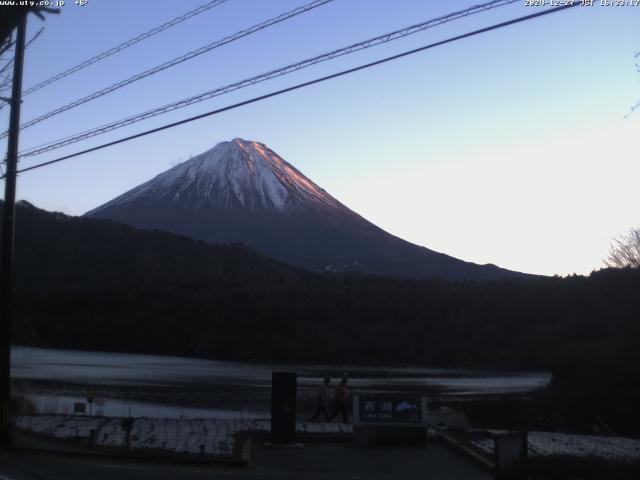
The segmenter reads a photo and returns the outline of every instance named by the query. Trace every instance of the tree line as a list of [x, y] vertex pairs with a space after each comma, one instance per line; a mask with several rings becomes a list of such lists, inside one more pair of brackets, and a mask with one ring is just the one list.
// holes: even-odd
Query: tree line
[[626, 422], [640, 397], [640, 321], [640, 268], [604, 269], [587, 276], [553, 277], [452, 282], [439, 279], [414, 280], [356, 274], [319, 274], [287, 266], [240, 245], [211, 245], [167, 233], [143, 231], [108, 221], [69, 217], [21, 205], [16, 232], [16, 290], [14, 340], [16, 344], [61, 348], [137, 352], [262, 361], [378, 363], [507, 369], [552, 370], [556, 403], [575, 413], [577, 403], [588, 410], [598, 398], [598, 409], [615, 411], [617, 425]]

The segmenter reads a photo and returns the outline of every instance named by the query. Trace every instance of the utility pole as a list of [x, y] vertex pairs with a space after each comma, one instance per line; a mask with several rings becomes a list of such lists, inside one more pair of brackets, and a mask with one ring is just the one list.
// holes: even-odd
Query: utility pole
[[6, 163], [5, 192], [2, 225], [2, 246], [0, 260], [1, 264], [0, 283], [0, 449], [7, 449], [11, 446], [10, 385], [10, 373], [12, 318], [12, 286], [14, 238], [16, 179], [22, 84], [22, 77], [24, 58], [26, 23], [27, 11], [18, 19], [15, 49], [12, 90], [10, 101], [10, 117]]

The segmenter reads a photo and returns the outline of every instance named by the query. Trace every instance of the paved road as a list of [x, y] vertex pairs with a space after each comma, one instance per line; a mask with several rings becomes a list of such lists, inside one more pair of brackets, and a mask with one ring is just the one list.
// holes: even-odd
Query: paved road
[[264, 471], [278, 473], [286, 473], [298, 478], [361, 479], [389, 480], [393, 479], [466, 480], [491, 480], [493, 476], [440, 444], [431, 443], [426, 447], [353, 448], [348, 444], [334, 444], [308, 444], [301, 450], [272, 449], [262, 448], [260, 444], [254, 446], [252, 450], [252, 459], [256, 466], [256, 472]]
[[0, 460], [0, 480], [105, 480], [116, 479], [120, 480], [191, 479], [227, 478], [236, 473], [245, 474], [249, 472], [241, 470], [229, 470], [191, 465], [178, 465], [121, 461], [115, 461], [98, 457], [76, 457], [64, 454], [24, 453], [12, 452]]
[[278, 480], [289, 479], [320, 480], [366, 480], [412, 479], [447, 480], [491, 480], [492, 476], [440, 445], [430, 445], [425, 449], [411, 448], [355, 449], [345, 444], [311, 444], [302, 449], [267, 449], [258, 444], [253, 449], [254, 469], [213, 467], [191, 464], [149, 463], [58, 454], [23, 452], [13, 451], [0, 458], [0, 480], [159, 480], [248, 479]]

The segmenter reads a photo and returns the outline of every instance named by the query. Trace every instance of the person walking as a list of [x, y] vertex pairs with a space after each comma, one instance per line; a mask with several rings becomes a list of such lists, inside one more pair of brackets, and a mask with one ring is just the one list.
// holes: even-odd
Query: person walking
[[328, 399], [329, 391], [330, 377], [325, 377], [322, 384], [318, 387], [317, 394], [317, 408], [315, 412], [309, 421], [313, 421], [322, 413], [324, 416], [326, 421], [329, 421], [329, 414], [327, 408]]
[[344, 374], [342, 379], [336, 390], [335, 397], [335, 405], [333, 414], [329, 417], [328, 421], [331, 422], [340, 412], [342, 415], [342, 419], [343, 423], [348, 423], [347, 414], [347, 403], [349, 395], [347, 388], [347, 382], [348, 380]]

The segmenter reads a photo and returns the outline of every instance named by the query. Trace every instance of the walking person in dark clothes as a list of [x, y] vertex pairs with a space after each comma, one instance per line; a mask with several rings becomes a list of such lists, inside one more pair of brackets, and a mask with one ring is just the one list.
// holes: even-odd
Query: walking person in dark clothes
[[348, 380], [344, 375], [341, 381], [336, 390], [335, 397], [335, 405], [333, 414], [329, 417], [328, 421], [330, 422], [340, 413], [342, 413], [342, 419], [343, 423], [348, 423], [347, 414], [347, 403], [349, 395], [346, 385]]
[[318, 387], [317, 394], [317, 401], [318, 405], [315, 412], [309, 421], [313, 421], [322, 413], [324, 416], [326, 421], [329, 421], [329, 414], [327, 408], [329, 389], [330, 377], [325, 377], [322, 384]]

